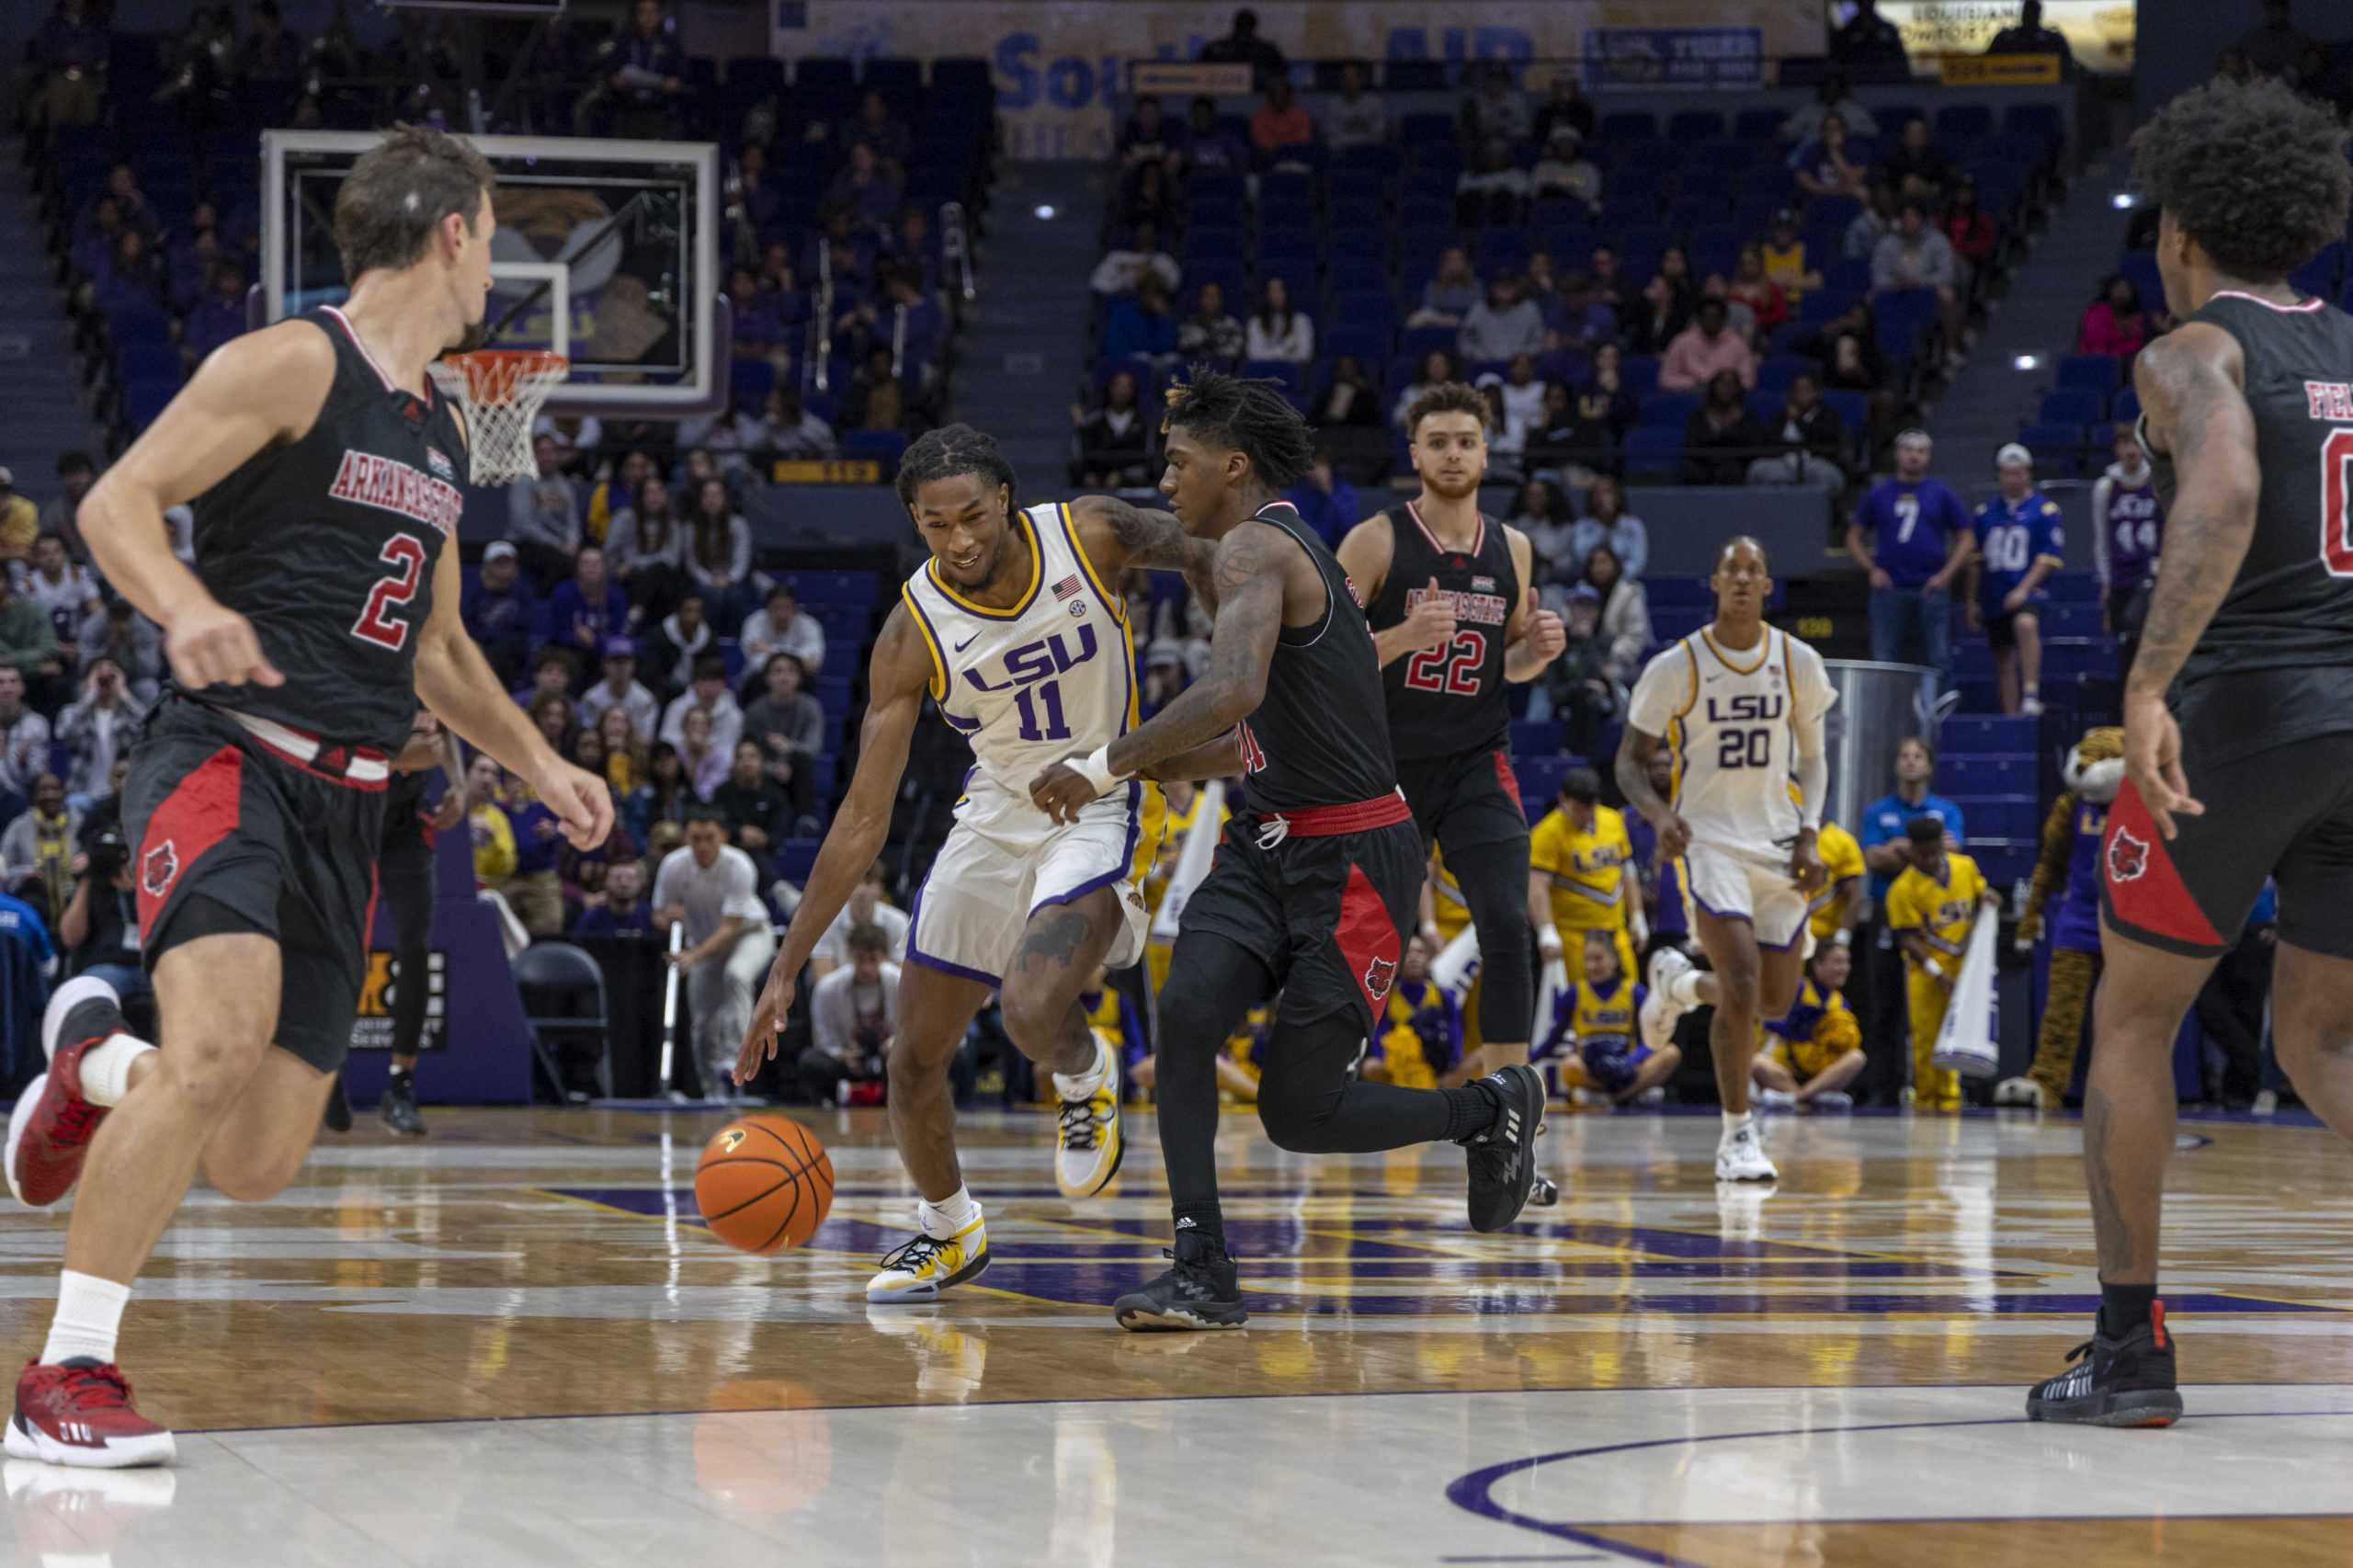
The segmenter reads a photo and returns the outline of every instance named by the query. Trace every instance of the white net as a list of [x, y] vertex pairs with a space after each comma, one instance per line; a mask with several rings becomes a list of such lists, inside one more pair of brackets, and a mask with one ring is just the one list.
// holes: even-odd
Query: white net
[[536, 474], [530, 431], [537, 414], [552, 388], [565, 378], [570, 363], [564, 356], [544, 351], [482, 350], [435, 360], [428, 368], [440, 390], [463, 406], [470, 442], [470, 477], [476, 484], [500, 484]]

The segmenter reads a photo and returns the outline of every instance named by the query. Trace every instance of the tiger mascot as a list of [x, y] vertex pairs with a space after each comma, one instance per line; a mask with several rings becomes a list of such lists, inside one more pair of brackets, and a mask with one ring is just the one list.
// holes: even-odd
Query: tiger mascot
[[2058, 1108], [2071, 1082], [2087, 1006], [2101, 966], [2099, 855], [2107, 815], [2123, 779], [2123, 730], [2112, 726], [2091, 729], [2073, 750], [2062, 771], [2067, 789], [2053, 803], [2041, 832], [2040, 857], [2015, 937], [2018, 949], [2028, 953], [2045, 931], [2045, 907], [2056, 894], [2057, 909], [2047, 924], [2052, 948], [2047, 991], [2034, 1061], [2027, 1075], [2003, 1081], [1994, 1091], [1995, 1105]]

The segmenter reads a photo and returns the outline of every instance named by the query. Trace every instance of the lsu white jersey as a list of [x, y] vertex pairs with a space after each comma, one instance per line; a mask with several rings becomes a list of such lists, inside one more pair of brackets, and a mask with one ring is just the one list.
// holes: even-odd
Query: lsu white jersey
[[1066, 506], [1050, 502], [1023, 510], [1012, 520], [1029, 543], [1032, 573], [1022, 597], [1011, 608], [996, 609], [974, 603], [947, 583], [929, 561], [906, 582], [902, 592], [934, 659], [932, 692], [948, 722], [971, 741], [980, 777], [1026, 801], [1031, 780], [1048, 765], [1105, 746], [1138, 722], [1138, 699], [1124, 602], [1102, 584], [1086, 560]]
[[1792, 785], [1797, 767], [1796, 735], [1800, 722], [1825, 713], [1837, 699], [1816, 650], [1770, 626], [1759, 646], [1745, 651], [1723, 650], [1704, 627], [1655, 656], [1643, 670], [1630, 703], [1629, 721], [1637, 730], [1665, 738], [1674, 760], [1674, 806], [1691, 829], [1693, 843], [1752, 857], [1783, 858], [1795, 841], [1802, 821]]

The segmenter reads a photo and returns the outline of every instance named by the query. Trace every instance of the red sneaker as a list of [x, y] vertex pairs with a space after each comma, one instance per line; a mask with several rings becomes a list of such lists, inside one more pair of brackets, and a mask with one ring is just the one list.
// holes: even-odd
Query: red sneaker
[[90, 1142], [108, 1109], [88, 1103], [82, 1092], [80, 1062], [86, 1051], [122, 1031], [125, 1022], [114, 988], [93, 975], [69, 981], [52, 996], [43, 1018], [42, 1039], [51, 1067], [26, 1087], [9, 1119], [5, 1153], [5, 1171], [10, 1189], [22, 1203], [37, 1207], [53, 1204], [74, 1186]]
[[11, 1456], [78, 1468], [112, 1469], [171, 1463], [176, 1454], [172, 1432], [145, 1419], [133, 1408], [131, 1388], [116, 1365], [78, 1357], [59, 1365], [28, 1361], [17, 1384], [15, 1415], [5, 1433], [5, 1450]]

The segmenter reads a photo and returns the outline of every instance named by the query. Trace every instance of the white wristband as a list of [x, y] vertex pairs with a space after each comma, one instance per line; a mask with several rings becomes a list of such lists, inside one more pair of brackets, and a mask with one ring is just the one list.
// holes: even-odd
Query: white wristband
[[1108, 792], [1121, 781], [1120, 777], [1113, 773], [1108, 765], [1108, 744], [1083, 757], [1071, 757], [1066, 764], [1086, 778], [1098, 797]]
[[1563, 950], [1556, 925], [1549, 923], [1538, 928], [1537, 933], [1541, 952], [1547, 959], [1559, 956]]
[[1931, 976], [1940, 981], [1946, 978], [1946, 971], [1935, 958], [1925, 960], [1924, 967]]

